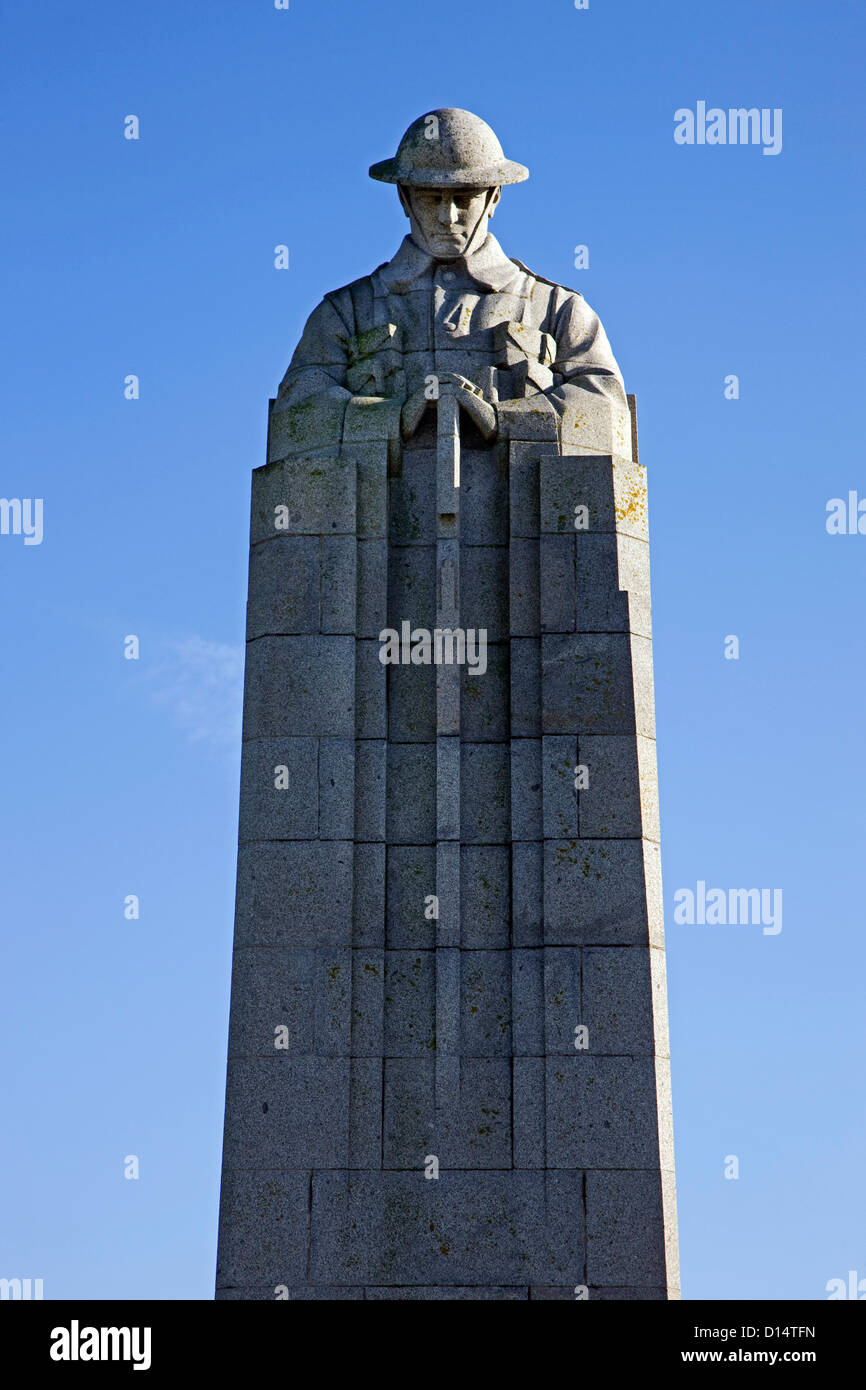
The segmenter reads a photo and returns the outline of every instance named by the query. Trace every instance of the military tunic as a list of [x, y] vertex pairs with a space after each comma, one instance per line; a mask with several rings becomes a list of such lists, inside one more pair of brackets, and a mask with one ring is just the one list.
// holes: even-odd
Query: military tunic
[[544, 410], [559, 420], [568, 408], [579, 406], [587, 392], [605, 397], [612, 405], [627, 410], [623, 381], [602, 324], [581, 294], [536, 275], [520, 262], [507, 257], [490, 232], [479, 249], [452, 262], [435, 261], [407, 235], [394, 258], [365, 277], [327, 295], [311, 315], [279, 390], [277, 411], [318, 395], [347, 400], [354, 396], [404, 399], [444, 372], [460, 373], [474, 384], [495, 408], [500, 432], [506, 434], [522, 412]]

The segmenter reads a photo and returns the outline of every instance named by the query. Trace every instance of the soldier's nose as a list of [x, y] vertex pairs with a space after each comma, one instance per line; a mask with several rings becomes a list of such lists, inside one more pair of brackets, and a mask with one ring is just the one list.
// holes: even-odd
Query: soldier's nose
[[459, 220], [459, 210], [455, 202], [451, 199], [443, 198], [439, 212], [439, 220], [442, 225], [452, 225]]

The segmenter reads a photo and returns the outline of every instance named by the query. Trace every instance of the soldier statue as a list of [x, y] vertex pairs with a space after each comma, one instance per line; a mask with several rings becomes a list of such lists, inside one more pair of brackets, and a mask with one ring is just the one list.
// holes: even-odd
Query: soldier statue
[[527, 178], [482, 119], [460, 109], [438, 109], [417, 119], [373, 178], [396, 184], [411, 229], [391, 261], [323, 299], [310, 317], [270, 412], [267, 463], [253, 472], [237, 901], [217, 1297], [244, 1298], [662, 1298], [677, 1287], [652, 675], [646, 487], [621, 376], [600, 321], [581, 296], [506, 256], [488, 228], [504, 187]]
[[421, 116], [406, 130], [395, 157], [373, 165], [369, 174], [378, 181], [395, 183], [411, 229], [393, 258], [369, 275], [327, 295], [310, 317], [280, 388], [276, 412], [313, 397], [401, 400], [400, 432], [405, 442], [413, 436], [435, 392], [451, 392], [487, 442], [511, 436], [516, 417], [543, 410], [557, 421], [569, 407], [585, 405], [589, 393], [627, 410], [622, 378], [601, 322], [580, 294], [531, 272], [521, 261], [507, 257], [489, 228], [504, 186], [528, 179], [528, 168], [507, 158], [491, 126], [465, 110], [445, 108]]

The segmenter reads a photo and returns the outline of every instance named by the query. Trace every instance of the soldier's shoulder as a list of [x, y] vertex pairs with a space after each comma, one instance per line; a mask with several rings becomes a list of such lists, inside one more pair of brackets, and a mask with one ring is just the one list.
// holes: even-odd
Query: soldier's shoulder
[[360, 277], [344, 285], [329, 291], [325, 294], [324, 299], [343, 298], [347, 297], [354, 298], [357, 294], [367, 292], [372, 286], [374, 278], [388, 262], [378, 266], [370, 273]]
[[552, 280], [534, 271], [517, 258], [513, 256], [509, 258], [524, 273], [536, 281], [556, 289], [562, 290], [566, 294], [574, 296], [582, 300], [583, 296], [581, 292], [573, 288]]
[[320, 303], [316, 312], [331, 310], [337, 313], [351, 333], [355, 331], [354, 325], [359, 321], [365, 324], [372, 312], [375, 283], [374, 278], [383, 266], [379, 266], [370, 274], [358, 278], [340, 287], [327, 292]]

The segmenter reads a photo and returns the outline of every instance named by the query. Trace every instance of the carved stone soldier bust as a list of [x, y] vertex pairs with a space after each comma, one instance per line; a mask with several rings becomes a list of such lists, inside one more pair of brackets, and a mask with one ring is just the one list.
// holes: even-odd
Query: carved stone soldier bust
[[[530, 271], [522, 262], [505, 254], [489, 227], [504, 186], [528, 179], [528, 168], [506, 158], [494, 132], [479, 116], [446, 107], [421, 116], [406, 130], [395, 157], [372, 166], [371, 177], [396, 184], [411, 229], [394, 257], [369, 275], [327, 295], [310, 317], [279, 391], [274, 413], [319, 400], [324, 409], [322, 445], [340, 430], [339, 402], [357, 398], [400, 405], [400, 420], [391, 419], [405, 442], [414, 434], [429, 402], [442, 391], [455, 392], [461, 408], [487, 440], [510, 437], [516, 417], [549, 415], [547, 435], [556, 438], [564, 415], [577, 416], [589, 447], [607, 448], [628, 414], [622, 378], [599, 318], [579, 294]], [[309, 446], [312, 420], [307, 410], [303, 434]]]

